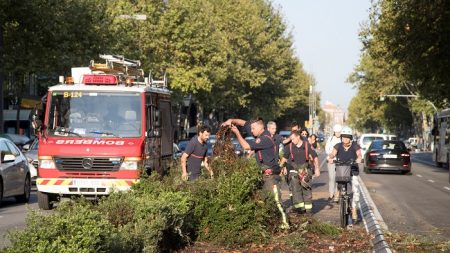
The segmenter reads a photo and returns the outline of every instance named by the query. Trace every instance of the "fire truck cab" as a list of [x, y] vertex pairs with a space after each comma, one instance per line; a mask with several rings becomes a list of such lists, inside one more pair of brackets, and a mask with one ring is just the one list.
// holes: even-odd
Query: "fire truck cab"
[[132, 61], [116, 55], [100, 55], [100, 58], [107, 60], [105, 64], [97, 64], [92, 61], [89, 67], [72, 68], [72, 76], [64, 81], [60, 78], [60, 84], [50, 87], [48, 91], [43, 122], [37, 121], [37, 112], [33, 124], [38, 130], [39, 140], [38, 159], [39, 159], [37, 184], [39, 208], [47, 210], [52, 208], [54, 202], [61, 197], [68, 197], [72, 195], [83, 195], [87, 198], [95, 198], [116, 191], [127, 190], [138, 181], [142, 173], [155, 171], [162, 173], [170, 166], [173, 150], [173, 122], [171, 100], [171, 92], [167, 87], [166, 79], [157, 81], [145, 76], [138, 61]]

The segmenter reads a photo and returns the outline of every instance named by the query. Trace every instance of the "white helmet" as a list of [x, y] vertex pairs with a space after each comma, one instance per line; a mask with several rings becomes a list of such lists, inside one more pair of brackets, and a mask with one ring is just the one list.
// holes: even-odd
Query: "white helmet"
[[350, 127], [346, 126], [345, 125], [342, 129], [341, 133], [341, 137], [347, 137], [352, 138], [352, 129]]
[[341, 132], [342, 130], [342, 126], [339, 124], [335, 124], [333, 128], [333, 132]]

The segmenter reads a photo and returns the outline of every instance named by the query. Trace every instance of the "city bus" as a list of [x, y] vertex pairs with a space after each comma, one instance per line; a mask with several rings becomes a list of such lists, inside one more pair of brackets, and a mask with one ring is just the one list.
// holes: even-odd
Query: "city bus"
[[[438, 167], [443, 167], [444, 165], [449, 169], [450, 159], [450, 108], [448, 108], [443, 110], [435, 115], [433, 132], [434, 138], [433, 159]], [[450, 180], [450, 171], [449, 173], [449, 182]]]

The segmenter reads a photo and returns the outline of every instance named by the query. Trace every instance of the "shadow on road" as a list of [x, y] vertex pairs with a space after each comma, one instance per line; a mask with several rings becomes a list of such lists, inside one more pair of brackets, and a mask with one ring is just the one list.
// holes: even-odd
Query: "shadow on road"
[[[16, 199], [13, 197], [7, 197], [9, 198], [4, 198], [1, 204], [0, 210], [0, 214], [4, 209], [10, 207], [21, 206], [25, 204], [23, 203], [17, 203]], [[30, 199], [28, 203], [24, 203], [27, 204], [32, 204], [37, 203], [37, 190], [35, 189], [33, 189], [30, 194]]]

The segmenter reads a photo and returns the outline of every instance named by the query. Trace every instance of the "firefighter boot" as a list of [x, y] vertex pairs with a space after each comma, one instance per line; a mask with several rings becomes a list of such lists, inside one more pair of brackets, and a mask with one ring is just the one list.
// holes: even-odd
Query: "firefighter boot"
[[352, 208], [352, 219], [354, 223], [356, 222], [358, 218], [357, 209], [356, 208]]

